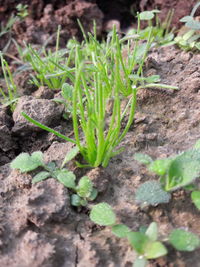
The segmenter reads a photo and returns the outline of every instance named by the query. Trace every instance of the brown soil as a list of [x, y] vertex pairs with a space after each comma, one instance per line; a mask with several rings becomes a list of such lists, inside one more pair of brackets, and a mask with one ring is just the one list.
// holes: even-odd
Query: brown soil
[[[133, 154], [137, 151], [147, 153], [153, 157], [163, 157], [171, 155], [191, 147], [200, 136], [200, 110], [199, 106], [200, 96], [199, 55], [183, 52], [173, 46], [152, 51], [147, 62], [146, 69], [147, 75], [158, 74], [162, 77], [162, 82], [179, 86], [180, 90], [176, 92], [172, 92], [164, 90], [141, 90], [138, 96], [138, 107], [134, 125], [123, 142], [126, 149], [123, 153], [112, 159], [107, 169], [98, 168], [84, 171], [94, 182], [100, 192], [96, 202], [106, 201], [114, 208], [119, 221], [128, 225], [131, 229], [136, 230], [142, 225], [147, 225], [152, 221], [156, 221], [159, 225], [161, 236], [166, 236], [174, 227], [183, 227], [200, 235], [199, 214], [191, 202], [189, 195], [181, 191], [174, 194], [171, 203], [143, 210], [138, 207], [134, 200], [135, 189], [143, 182], [150, 179], [156, 179], [146, 169], [133, 160]], [[0, 266], [22, 267], [37, 266], [131, 266], [135, 256], [127, 242], [114, 237], [108, 228], [99, 228], [89, 221], [87, 209], [77, 210], [70, 207], [68, 190], [52, 179], [31, 186], [31, 175], [20, 175], [16, 170], [11, 172], [8, 164], [1, 167], [1, 244], [1, 251]], [[180, 253], [169, 248], [169, 256], [151, 262], [149, 266], [191, 266], [198, 267], [200, 260], [199, 250], [191, 253]], [[45, 153], [45, 161], [55, 160], [58, 164], [72, 145], [55, 141]], [[78, 177], [84, 173], [80, 169], [77, 173]]]
[[[67, 135], [71, 134], [71, 122], [62, 119], [63, 108], [52, 102], [53, 92], [41, 87], [37, 92], [34, 87], [27, 90], [26, 76], [23, 80], [18, 77], [22, 96], [13, 115], [6, 109], [0, 106], [0, 262], [0, 266], [19, 267], [84, 267], [88, 266], [95, 267], [109, 266], [130, 267], [136, 256], [126, 240], [120, 240], [112, 235], [109, 228], [98, 227], [89, 220], [87, 209], [76, 209], [71, 207], [69, 201], [70, 192], [62, 185], [51, 179], [32, 185], [31, 176], [10, 170], [9, 163], [16, 155], [23, 151], [31, 152], [37, 150], [44, 151], [46, 162], [56, 161], [59, 165], [67, 152], [71, 149], [71, 145], [48, 133], [40, 131], [22, 119], [20, 113], [22, 107], [30, 111], [35, 118], [42, 115], [41, 107], [44, 113], [41, 119], [46, 124]], [[105, 169], [101, 168], [81, 170], [70, 164], [69, 168], [75, 171], [78, 179], [85, 173], [91, 178], [100, 193], [95, 203], [105, 201], [113, 207], [118, 217], [118, 221], [127, 225], [133, 230], [137, 230], [142, 225], [146, 226], [153, 221], [158, 223], [161, 237], [166, 236], [173, 228], [182, 227], [200, 235], [200, 226], [199, 213], [191, 202], [189, 194], [182, 191], [175, 192], [169, 204], [165, 204], [154, 207], [142, 209], [136, 205], [134, 196], [136, 188], [142, 183], [148, 180], [157, 178], [132, 159], [135, 152], [147, 153], [155, 158], [172, 155], [191, 147], [200, 136], [200, 68], [199, 63], [200, 55], [184, 52], [173, 46], [153, 50], [149, 55], [145, 69], [146, 75], [156, 74], [160, 75], [163, 83], [177, 85], [181, 90], [171, 91], [154, 89], [150, 90], [141, 90], [138, 95], [138, 106], [134, 124], [121, 145], [126, 147], [125, 151], [111, 160], [109, 166]], [[36, 0], [29, 3], [30, 16], [23, 23], [19, 23], [14, 29], [17, 40], [24, 40], [34, 43], [42, 43], [55, 32], [59, 23], [63, 25], [63, 45], [71, 35], [79, 36], [79, 31], [76, 22], [77, 17], [81, 19], [87, 31], [91, 29], [93, 18], [97, 18], [99, 34], [105, 30], [106, 21], [113, 20], [119, 20], [122, 28], [127, 26], [132, 18], [129, 12], [129, 7], [144, 9], [159, 8], [166, 14], [170, 7], [175, 7], [177, 11], [174, 22], [178, 23], [178, 18], [189, 13], [195, 1], [132, 1], [116, 1], [48, 1]], [[200, 249], [190, 253], [181, 253], [174, 250], [169, 246], [169, 255], [150, 262], [150, 267], [200, 266]], [[14, 8], [14, 1], [4, 1], [0, 6], [0, 19], [6, 17]], [[28, 1], [19, 1], [26, 4]], [[126, 14], [126, 20], [122, 19]]]
[[[49, 45], [55, 44], [55, 33], [59, 24], [62, 26], [61, 38], [60, 45], [65, 46], [66, 42], [70, 37], [75, 36], [79, 38], [81, 35], [79, 27], [77, 23], [77, 19], [80, 19], [86, 32], [93, 30], [93, 20], [96, 21], [98, 33], [99, 35], [108, 30], [113, 21], [119, 25], [119, 29], [124, 30], [136, 21], [134, 15], [139, 10], [149, 10], [157, 8], [162, 11], [160, 15], [161, 19], [165, 19], [167, 13], [170, 9], [174, 9], [175, 13], [172, 22], [172, 26], [180, 26], [179, 19], [185, 15], [189, 14], [196, 1], [197, 0], [178, 0], [180, 1], [170, 0], [165, 1], [163, 0], [114, 0], [107, 1], [99, 0], [61, 0], [57, 1], [53, 0], [46, 1], [42, 0], [36, 0], [32, 1], [22, 0], [20, 3], [28, 5], [29, 16], [25, 20], [15, 23], [12, 35], [19, 44], [23, 44], [24, 41], [28, 43], [43, 44], [48, 40]], [[16, 6], [20, 1], [6, 0], [0, 0], [0, 21], [5, 24], [12, 12], [16, 14]], [[3, 49], [11, 38], [10, 34], [4, 36], [0, 42], [0, 50]]]

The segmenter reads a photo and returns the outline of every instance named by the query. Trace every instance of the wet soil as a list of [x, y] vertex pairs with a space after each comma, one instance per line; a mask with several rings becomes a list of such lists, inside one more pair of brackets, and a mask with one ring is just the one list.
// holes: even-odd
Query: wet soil
[[[145, 69], [146, 75], [159, 74], [163, 83], [177, 85], [180, 90], [176, 91], [170, 91], [157, 89], [141, 90], [138, 94], [138, 105], [134, 124], [121, 145], [126, 147], [124, 152], [111, 160], [107, 169], [99, 168], [84, 170], [77, 169], [72, 163], [69, 167], [76, 172], [78, 178], [86, 173], [93, 181], [100, 193], [95, 203], [105, 201], [113, 207], [117, 215], [118, 221], [127, 225], [133, 230], [137, 230], [142, 225], [146, 226], [154, 220], [158, 223], [161, 237], [165, 236], [173, 229], [177, 227], [188, 229], [196, 234], [200, 234], [200, 226], [199, 213], [191, 202], [189, 194], [182, 191], [175, 192], [169, 204], [165, 204], [154, 207], [142, 209], [136, 205], [134, 198], [134, 192], [141, 183], [151, 179], [158, 179], [133, 160], [134, 153], [138, 151], [149, 154], [153, 157], [165, 157], [190, 148], [200, 136], [200, 109], [199, 105], [200, 97], [200, 69], [199, 65], [200, 55], [184, 52], [173, 46], [151, 51], [148, 58]], [[38, 266], [100, 266], [132, 266], [135, 256], [126, 240], [120, 240], [112, 235], [109, 228], [98, 227], [89, 220], [87, 209], [78, 210], [70, 206], [69, 201], [70, 192], [52, 178], [31, 186], [31, 175], [22, 174], [9, 170], [9, 164], [5, 164], [1, 168], [0, 176], [1, 180], [1, 210], [0, 245], [1, 249], [0, 266], [21, 267]], [[49, 137], [49, 134], [42, 132], [38, 133], [28, 123], [25, 127], [14, 118], [11, 125], [7, 122], [13, 119], [7, 115], [4, 122], [10, 132], [5, 140], [14, 144], [23, 137], [16, 134], [15, 130], [17, 124], [23, 126], [28, 139], [29, 147], [24, 148], [30, 152], [37, 149], [32, 143], [42, 144], [38, 141], [43, 133], [43, 147], [46, 162], [55, 161], [59, 164], [72, 145]], [[191, 266], [198, 267], [200, 260], [200, 249], [190, 253], [179, 253], [170, 247], [168, 256], [150, 262], [150, 266]], [[57, 119], [60, 129], [68, 129], [70, 122], [63, 124]], [[35, 137], [31, 140], [29, 134], [35, 132]], [[32, 102], [32, 97], [28, 97]], [[36, 112], [30, 108], [31, 112]]]

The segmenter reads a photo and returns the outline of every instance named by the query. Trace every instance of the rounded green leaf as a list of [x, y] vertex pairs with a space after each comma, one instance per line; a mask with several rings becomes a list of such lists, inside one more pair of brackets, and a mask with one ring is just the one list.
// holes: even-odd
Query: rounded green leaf
[[76, 187], [75, 182], [76, 177], [73, 172], [69, 171], [65, 169], [63, 169], [57, 172], [56, 173], [57, 178], [62, 184], [68, 188], [74, 189]]
[[74, 206], [78, 207], [81, 206], [81, 201], [82, 199], [76, 194], [72, 194], [71, 199], [71, 205]]
[[32, 180], [32, 184], [34, 184], [41, 181], [46, 179], [50, 177], [52, 175], [50, 173], [46, 171], [43, 171], [34, 176]]
[[77, 194], [81, 197], [90, 197], [90, 196], [92, 192], [93, 186], [92, 181], [88, 178], [90, 177], [84, 176], [80, 179], [80, 180], [77, 187], [76, 188]]
[[138, 161], [143, 164], [147, 165], [151, 163], [152, 162], [152, 158], [149, 156], [145, 154], [140, 153], [136, 153], [134, 156], [134, 159]]
[[199, 247], [200, 245], [200, 240], [198, 236], [190, 232], [180, 229], [175, 229], [177, 230], [173, 230], [170, 235], [169, 238], [170, 243], [178, 250], [181, 251], [192, 251]]
[[129, 232], [127, 235], [127, 237], [131, 245], [136, 252], [143, 255], [145, 252], [145, 248], [147, 244], [149, 241], [148, 235], [147, 237], [144, 233], [138, 232]]
[[148, 181], [139, 186], [139, 187], [136, 191], [136, 202], [143, 204], [146, 204], [155, 206], [161, 203], [168, 203], [170, 199], [170, 194], [163, 190], [159, 182], [155, 181]]
[[158, 258], [167, 254], [167, 250], [166, 248], [161, 242], [155, 241], [156, 242], [152, 242], [148, 243], [146, 247], [145, 248], [145, 254], [144, 254], [147, 259], [154, 259]]
[[102, 226], [106, 226], [115, 224], [116, 218], [115, 214], [112, 209], [111, 206], [104, 202], [94, 205], [90, 213], [90, 219], [95, 223]]
[[146, 11], [142, 12], [139, 14], [140, 20], [150, 20], [154, 18], [154, 13], [151, 11]]
[[11, 163], [10, 165], [12, 169], [19, 169], [22, 173], [31, 171], [43, 165], [42, 158], [42, 152], [34, 152], [31, 156], [27, 153], [22, 153], [17, 156]]
[[167, 158], [165, 159], [160, 159], [156, 160], [150, 164], [149, 169], [151, 171], [157, 174], [158, 175], [162, 176], [166, 174], [167, 171], [172, 160], [173, 159]]
[[91, 201], [95, 200], [98, 194], [98, 193], [97, 189], [93, 188], [91, 193], [89, 197], [87, 198]]
[[157, 223], [153, 222], [152, 222], [147, 229], [145, 233], [149, 238], [151, 241], [156, 241], [158, 236], [158, 230]]
[[31, 154], [31, 159], [39, 164], [39, 166], [42, 166], [43, 164], [43, 153], [40, 151], [36, 151]]
[[127, 234], [131, 231], [129, 227], [123, 224], [116, 224], [118, 225], [114, 225], [112, 228], [112, 233], [118, 237], [121, 238], [127, 237]]
[[200, 150], [198, 149], [191, 149], [177, 156], [171, 163], [169, 167], [167, 180], [168, 178], [168, 186], [167, 190], [174, 190], [181, 187], [185, 186], [191, 183], [199, 176], [200, 172]]
[[200, 210], [200, 191], [193, 191], [191, 195], [192, 200], [196, 207]]

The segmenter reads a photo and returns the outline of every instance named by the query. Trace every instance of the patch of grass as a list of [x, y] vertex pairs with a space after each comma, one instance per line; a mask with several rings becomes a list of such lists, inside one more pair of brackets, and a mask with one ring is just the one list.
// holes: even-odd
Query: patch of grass
[[4, 77], [6, 84], [7, 89], [7, 93], [6, 94], [2, 88], [0, 88], [0, 93], [2, 97], [2, 99], [1, 101], [4, 106], [10, 106], [11, 111], [13, 112], [15, 108], [16, 102], [18, 98], [17, 87], [14, 82], [13, 77], [11, 71], [7, 62], [3, 57], [3, 55], [0, 51], [0, 55], [1, 65]]
[[[94, 25], [94, 35], [90, 34], [86, 35], [83, 30], [85, 38], [84, 45], [77, 42], [73, 42], [74, 56], [74, 68], [67, 69], [61, 74], [56, 74], [48, 75], [48, 77], [55, 78], [65, 73], [71, 83], [67, 87], [67, 95], [73, 86], [72, 97], [72, 115], [75, 140], [64, 137], [65, 140], [74, 142], [79, 148], [81, 154], [86, 162], [85, 165], [78, 164], [79, 167], [86, 166], [96, 167], [101, 165], [105, 168], [108, 164], [110, 159], [122, 151], [122, 148], [116, 149], [125, 136], [133, 122], [135, 112], [137, 91], [142, 88], [156, 87], [161, 87], [173, 89], [178, 89], [172, 86], [157, 84], [159, 77], [153, 77], [143, 78], [143, 66], [149, 49], [153, 40], [150, 31], [147, 40], [141, 44], [139, 43], [140, 25], [140, 18], [138, 15], [138, 32], [137, 36], [131, 36], [120, 39], [115, 28], [108, 37], [106, 41], [101, 44], [97, 41]], [[57, 135], [63, 139], [62, 135], [32, 119], [26, 114], [22, 113], [25, 118], [36, 125]], [[112, 104], [110, 120], [108, 117], [108, 105], [110, 101]], [[128, 56], [124, 58], [123, 53], [124, 49], [128, 52]], [[79, 130], [83, 133], [85, 139], [81, 139]], [[126, 105], [122, 109], [122, 101], [126, 100]]]

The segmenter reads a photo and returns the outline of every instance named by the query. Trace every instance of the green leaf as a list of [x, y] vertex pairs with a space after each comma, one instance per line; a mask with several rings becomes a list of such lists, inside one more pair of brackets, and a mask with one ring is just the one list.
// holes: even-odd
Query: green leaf
[[93, 185], [91, 179], [90, 181], [89, 177], [85, 176], [83, 176], [80, 180], [77, 187], [76, 188], [77, 194], [81, 197], [90, 197], [91, 194], [93, 189]]
[[185, 186], [191, 183], [199, 176], [200, 172], [200, 150], [196, 149], [192, 149], [185, 152], [175, 158], [170, 164], [168, 173], [167, 180], [166, 190], [168, 191], [177, 189], [177, 188]]
[[168, 203], [170, 199], [170, 194], [163, 190], [159, 182], [155, 181], [148, 181], [139, 186], [139, 187], [136, 191], [135, 196], [136, 194], [136, 202], [143, 204], [147, 204], [155, 206], [161, 203]]
[[49, 171], [53, 172], [54, 170], [55, 172], [56, 166], [55, 162], [50, 162], [46, 164], [46, 166], [49, 170]]
[[95, 223], [99, 225], [106, 226], [115, 224], [116, 218], [115, 214], [112, 209], [111, 206], [104, 202], [94, 205], [90, 213], [90, 219]]
[[81, 206], [81, 201], [82, 199], [76, 194], [72, 194], [71, 199], [71, 205], [74, 206], [78, 207]]
[[139, 232], [129, 232], [127, 235], [127, 237], [131, 245], [136, 252], [140, 254], [144, 255], [145, 251], [145, 248], [148, 242], [149, 242], [149, 238], [143, 233]]
[[199, 30], [200, 28], [200, 23], [197, 21], [193, 19], [194, 20], [190, 20], [186, 22], [185, 26], [186, 26], [194, 30]]
[[32, 184], [34, 184], [41, 181], [46, 179], [50, 177], [52, 175], [50, 173], [46, 171], [43, 171], [34, 176], [32, 180]]
[[98, 194], [98, 193], [97, 189], [93, 188], [91, 193], [89, 197], [87, 198], [91, 201], [95, 200]]
[[123, 224], [116, 224], [118, 225], [114, 225], [112, 228], [112, 233], [118, 237], [121, 238], [127, 237], [127, 234], [131, 231], [129, 227]]
[[65, 169], [63, 169], [56, 172], [56, 176], [59, 181], [60, 182], [65, 186], [68, 188], [75, 189], [76, 185], [75, 184], [76, 177], [73, 172], [69, 171]]
[[41, 165], [38, 166], [42, 166], [43, 164], [43, 153], [40, 151], [35, 151], [37, 152], [33, 152], [31, 155], [31, 159]]
[[146, 267], [148, 263], [147, 259], [146, 259], [143, 257], [139, 256], [139, 258], [138, 256], [134, 262], [133, 267]]
[[61, 92], [64, 99], [69, 100], [67, 101], [72, 101], [73, 89], [74, 89], [73, 86], [70, 85], [66, 83], [65, 82], [62, 86]]
[[83, 199], [82, 198], [80, 202], [81, 206], [87, 206], [88, 203], [87, 200]]
[[151, 241], [156, 241], [158, 237], [158, 230], [157, 223], [153, 222], [152, 222], [147, 229], [145, 233], [149, 238]]
[[193, 191], [191, 195], [192, 200], [196, 207], [200, 210], [200, 191]]
[[145, 248], [145, 254], [144, 254], [147, 259], [154, 259], [158, 258], [167, 254], [167, 250], [166, 247], [160, 242], [156, 241], [154, 242], [150, 243], [149, 242]]
[[151, 163], [152, 162], [152, 158], [149, 156], [145, 154], [140, 153], [136, 153], [135, 155], [134, 153], [134, 159], [138, 161], [143, 164], [147, 165]]
[[177, 230], [173, 230], [170, 235], [169, 238], [170, 243], [178, 250], [181, 251], [192, 251], [199, 247], [200, 245], [200, 240], [198, 236], [190, 232], [180, 229], [175, 229]]
[[43, 166], [42, 157], [42, 152], [38, 151], [39, 152], [34, 152], [31, 156], [27, 153], [22, 153], [15, 158], [11, 163], [11, 165], [10, 165], [12, 169], [19, 169], [22, 173], [31, 171], [39, 167], [39, 166]]
[[181, 22], [188, 22], [193, 20], [193, 17], [191, 16], [185, 16], [181, 18], [180, 21]]
[[72, 148], [66, 155], [62, 163], [61, 169], [66, 163], [67, 163], [76, 157], [76, 156], [79, 152], [79, 148], [76, 146]]
[[146, 77], [146, 82], [149, 83], [153, 83], [160, 82], [160, 80], [161, 80], [159, 75], [152, 75], [148, 77]]
[[167, 171], [172, 160], [173, 159], [167, 158], [165, 159], [159, 159], [152, 162], [149, 166], [149, 170], [157, 174], [158, 175], [162, 176], [166, 174]]
[[154, 13], [158, 13], [160, 11], [156, 10], [151, 10], [153, 11], [144, 11], [139, 14], [140, 20], [150, 20], [154, 18]]

